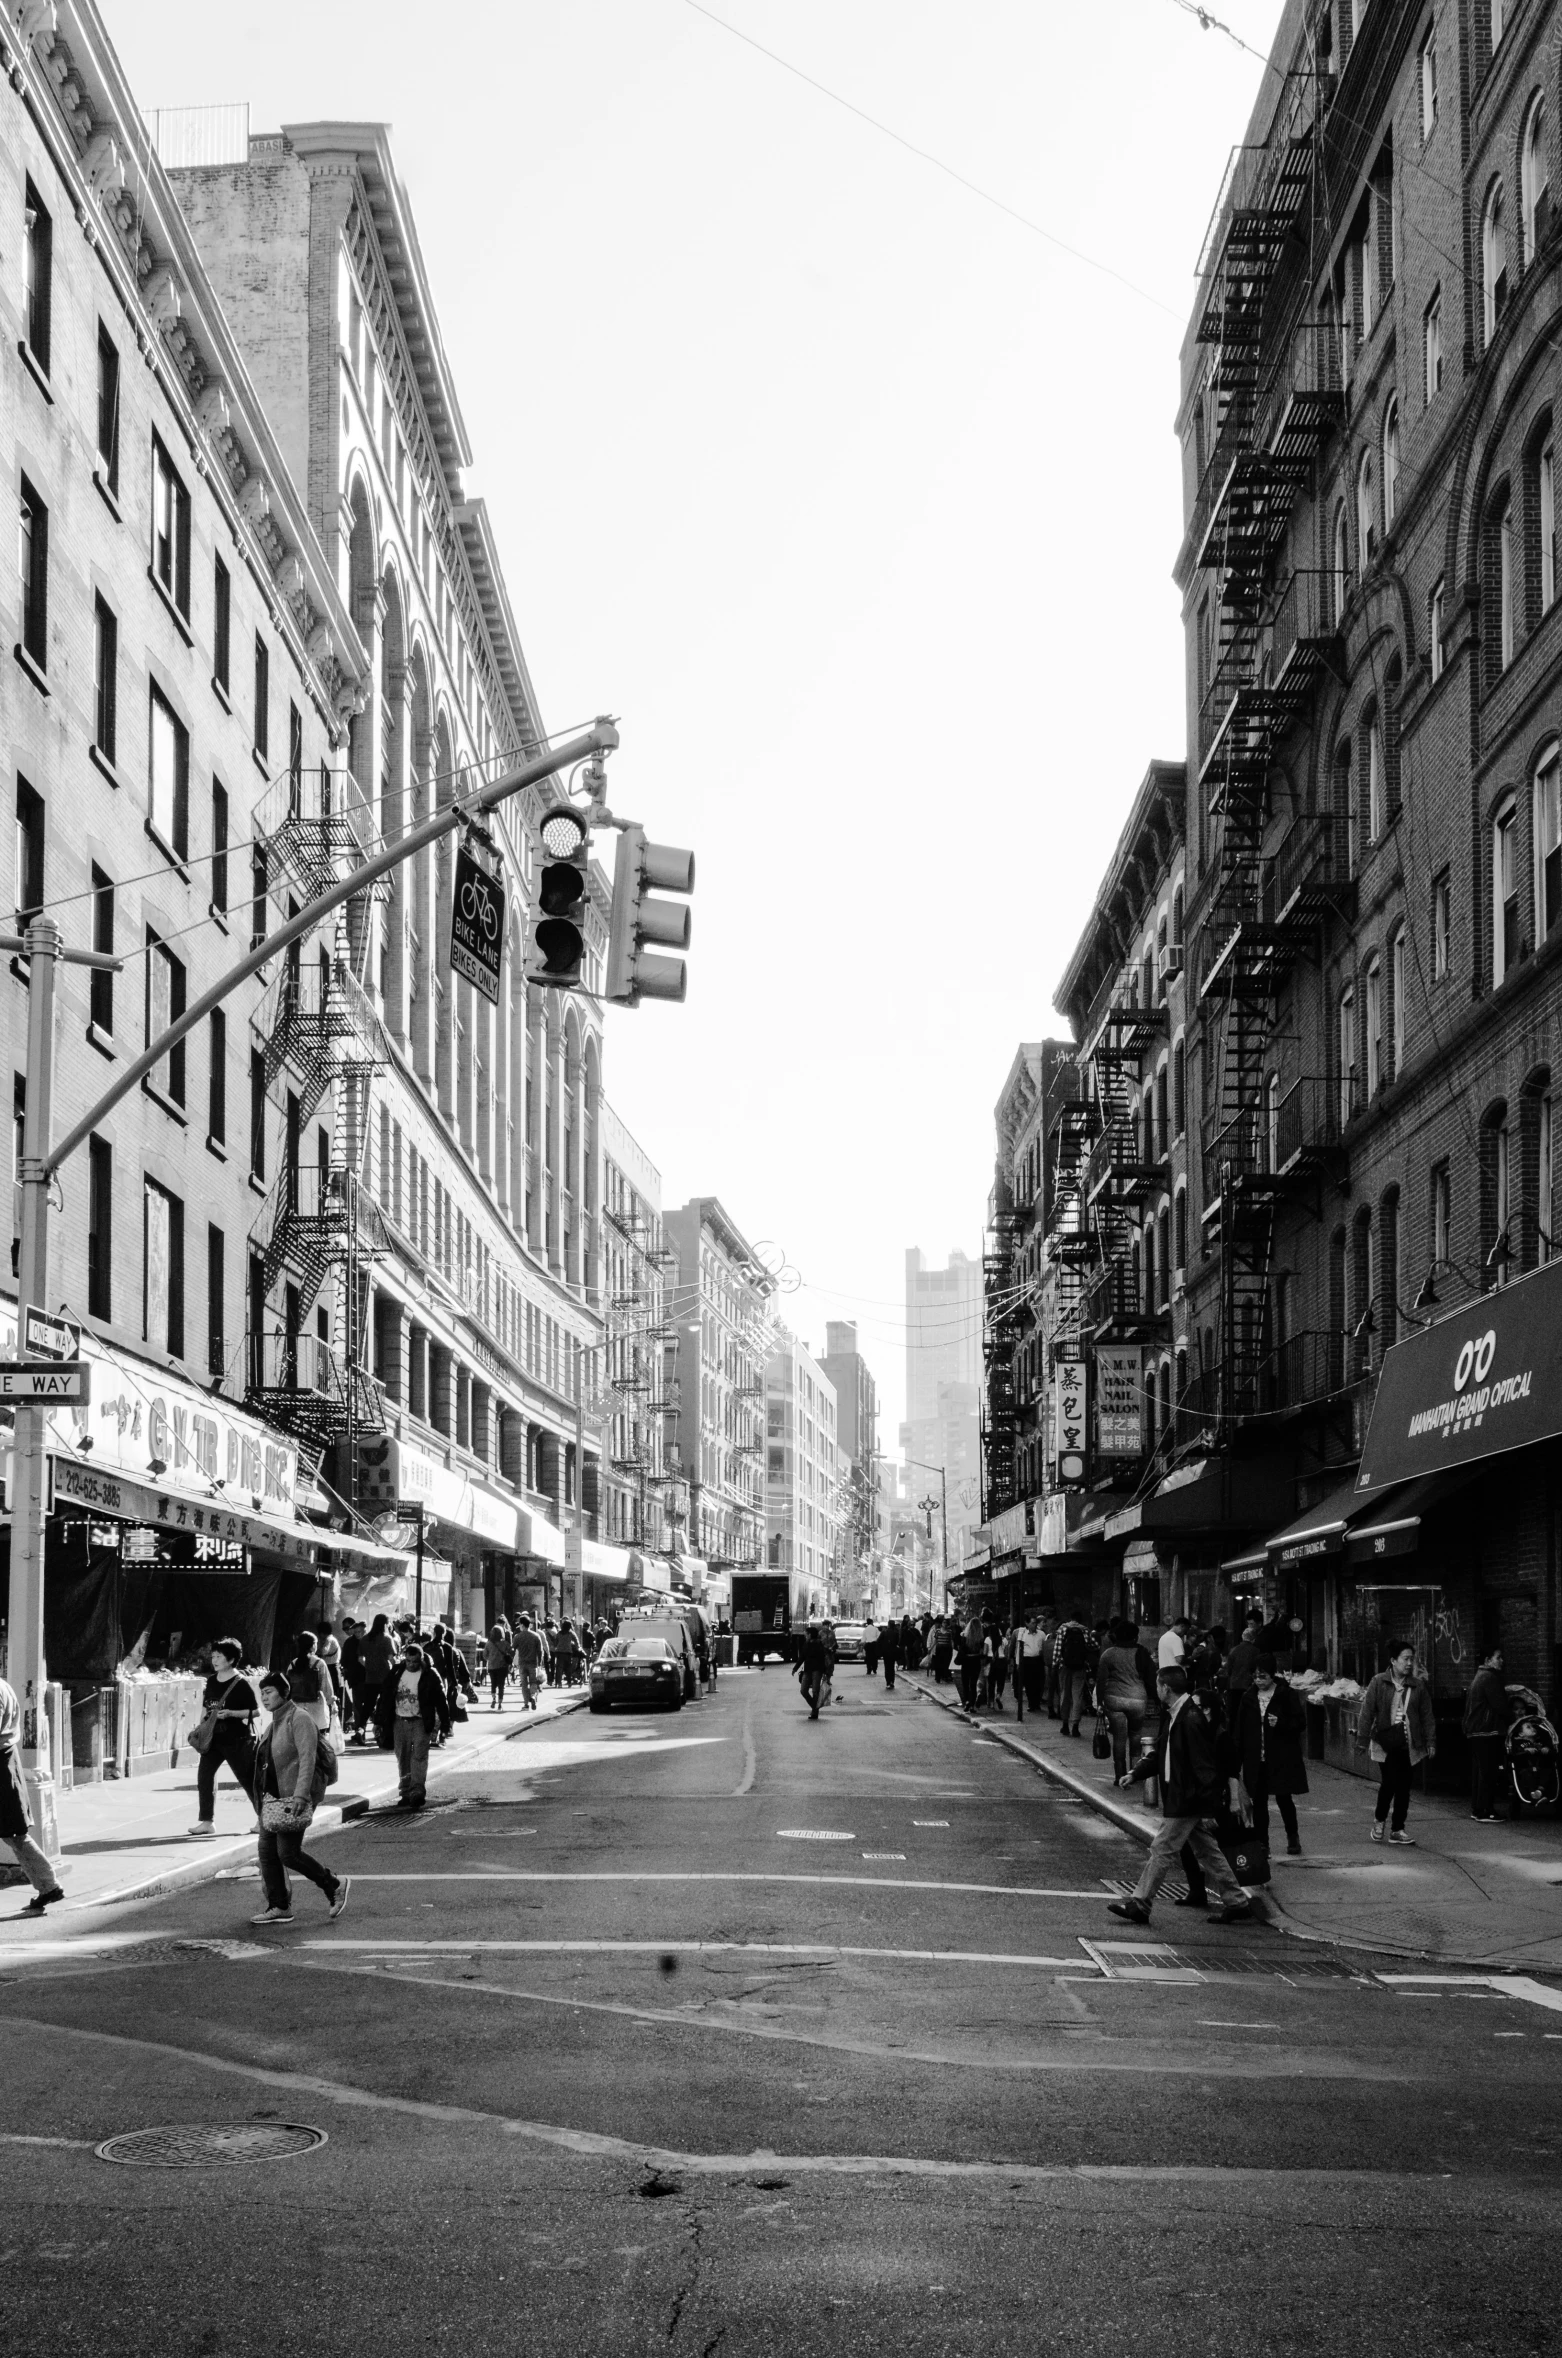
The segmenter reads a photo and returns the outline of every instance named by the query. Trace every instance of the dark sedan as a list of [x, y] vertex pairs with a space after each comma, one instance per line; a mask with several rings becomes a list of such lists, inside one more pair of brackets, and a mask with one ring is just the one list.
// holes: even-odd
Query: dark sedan
[[593, 1662], [590, 1675], [590, 1711], [602, 1713], [618, 1703], [655, 1706], [680, 1711], [685, 1696], [682, 1664], [667, 1640], [659, 1636], [637, 1634], [607, 1639]]

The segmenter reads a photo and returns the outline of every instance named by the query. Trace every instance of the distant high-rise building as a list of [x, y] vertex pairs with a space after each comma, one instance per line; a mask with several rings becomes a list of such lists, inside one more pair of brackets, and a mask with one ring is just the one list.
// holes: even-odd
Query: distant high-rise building
[[843, 1611], [857, 1611], [872, 1602], [875, 1584], [875, 1559], [883, 1536], [874, 1468], [879, 1455], [877, 1385], [858, 1347], [858, 1332], [854, 1322], [832, 1321], [826, 1325], [826, 1350], [819, 1364], [835, 1388], [837, 1399], [837, 1435], [841, 1459], [841, 1510], [837, 1551], [837, 1595]]
[[953, 1249], [943, 1270], [929, 1267], [919, 1247], [906, 1252], [906, 1420], [900, 1428], [900, 1444], [918, 1482], [942, 1471], [947, 1500], [950, 1563], [956, 1566], [964, 1555], [965, 1535], [981, 1522], [980, 1428], [982, 1274], [980, 1261]]

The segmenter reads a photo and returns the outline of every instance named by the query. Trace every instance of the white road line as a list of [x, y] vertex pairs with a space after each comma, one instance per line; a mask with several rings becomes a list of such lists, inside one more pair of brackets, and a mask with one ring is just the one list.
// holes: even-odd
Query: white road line
[[[464, 2107], [389, 2095], [309, 2074], [286, 2072], [159, 2042], [21, 2016], [0, 2016], [0, 2031], [21, 2030], [147, 2056], [309, 2098], [461, 2130], [483, 2127], [583, 2159], [613, 2162], [715, 2178], [748, 2175], [758, 2168], [827, 2177], [903, 2176], [923, 2179], [1028, 2184], [1087, 2181], [1205, 2185], [1238, 2191], [1285, 2181], [1360, 2187], [1360, 2173], [1353, 2169], [1261, 2169], [1202, 2164], [1039, 2164], [993, 2160], [962, 2161], [876, 2154], [793, 2154], [760, 2147], [745, 2153], [696, 2153]], [[1379, 2174], [1374, 2182], [1424, 2186], [1424, 2176], [1409, 2172]], [[1080, 2052], [1075, 2070], [1098, 2071], [1105, 2068], [1099, 2054]]]
[[1079, 1963], [1077, 1958], [1015, 1953], [988, 1953], [889, 1948], [829, 1943], [782, 1943], [686, 1939], [639, 1940], [606, 1938], [586, 1939], [548, 1939], [484, 1942], [397, 1940], [346, 1940], [311, 1938], [286, 1942], [289, 1951], [359, 1952], [370, 1955], [575, 1954], [707, 1955], [714, 1954], [850, 1957], [895, 1961], [976, 1964], [1054, 1970], [1071, 1969]]
[[[1462, 1973], [1380, 1973], [1375, 1978], [1384, 1985], [1396, 1988], [1401, 1995], [1435, 1995], [1434, 1986], [1444, 1988], [1483, 1988], [1533, 2004], [1551, 2012], [1562, 2012], [1562, 1992], [1523, 1975], [1496, 1973], [1486, 1975]], [[1418, 1988], [1403, 1985], [1424, 1985]]]
[[920, 1891], [1003, 1897], [1092, 1901], [1101, 1906], [1107, 1905], [1104, 1890], [1005, 1886], [909, 1878], [862, 1878], [854, 1876], [769, 1872], [676, 1871], [529, 1871], [525, 1870], [380, 1872], [354, 1869], [354, 1883], [486, 1882], [674, 1885], [687, 1884], [765, 1884], [838, 1887], [855, 1890]]
[[845, 1831], [799, 1828], [777, 1829], [776, 1839], [834, 1842], [852, 1841], [856, 1838], [852, 1832]]
[[43, 2147], [90, 2151], [94, 2149], [90, 2140], [50, 2136], [0, 2132], [0, 2145], [15, 2145], [31, 2147]]

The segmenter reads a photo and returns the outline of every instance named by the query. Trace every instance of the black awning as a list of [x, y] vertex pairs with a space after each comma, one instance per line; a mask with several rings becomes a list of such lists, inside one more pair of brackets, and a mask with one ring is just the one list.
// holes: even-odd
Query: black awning
[[1476, 1478], [1478, 1465], [1423, 1476], [1389, 1492], [1358, 1500], [1347, 1536], [1345, 1552], [1349, 1565], [1359, 1568], [1419, 1551], [1424, 1518]]
[[1562, 1434], [1562, 1262], [1557, 1262], [1489, 1295], [1395, 1345], [1384, 1358], [1356, 1484], [1358, 1491], [1373, 1492]]
[[1264, 1549], [1271, 1569], [1291, 1569], [1314, 1559], [1341, 1554], [1353, 1513], [1367, 1513], [1371, 1502], [1358, 1497], [1354, 1478], [1341, 1485], [1269, 1538]]

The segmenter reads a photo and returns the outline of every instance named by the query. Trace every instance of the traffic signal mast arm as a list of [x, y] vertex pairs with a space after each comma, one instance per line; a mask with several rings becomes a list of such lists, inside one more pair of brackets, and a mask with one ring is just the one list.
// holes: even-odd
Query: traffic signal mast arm
[[246, 978], [316, 926], [322, 918], [382, 876], [473, 817], [494, 808], [513, 795], [593, 755], [615, 750], [620, 740], [613, 722], [600, 717], [590, 729], [543, 757], [509, 771], [473, 795], [452, 802], [414, 830], [352, 870], [350, 874], [307, 905], [243, 957], [136, 1058], [55, 1148], [44, 1147], [43, 1174], [51, 1174], [96, 1130], [106, 1115], [193, 1029]]

